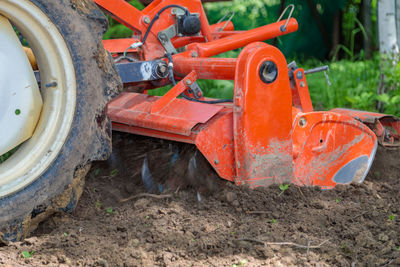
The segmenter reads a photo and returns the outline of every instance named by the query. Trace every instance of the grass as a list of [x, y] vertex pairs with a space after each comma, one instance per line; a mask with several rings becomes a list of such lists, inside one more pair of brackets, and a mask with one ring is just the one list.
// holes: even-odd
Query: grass
[[6, 153], [2, 155], [0, 155], [0, 164], [2, 163], [12, 156], [15, 152], [16, 151], [18, 150], [19, 146]]

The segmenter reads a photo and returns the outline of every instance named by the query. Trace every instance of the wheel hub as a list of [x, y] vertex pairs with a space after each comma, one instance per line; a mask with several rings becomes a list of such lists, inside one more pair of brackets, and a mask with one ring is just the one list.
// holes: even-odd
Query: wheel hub
[[0, 15], [0, 110], [0, 140], [0, 155], [4, 154], [22, 143], [32, 136], [39, 119], [42, 106], [42, 98], [32, 68], [20, 42], [14, 31], [14, 30], [8, 19]]

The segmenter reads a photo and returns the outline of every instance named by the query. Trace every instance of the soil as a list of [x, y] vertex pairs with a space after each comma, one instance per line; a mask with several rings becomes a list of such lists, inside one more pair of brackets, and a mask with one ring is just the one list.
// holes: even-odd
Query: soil
[[[291, 186], [282, 193], [278, 185], [252, 190], [245, 187], [237, 187], [214, 177], [210, 169], [203, 168], [195, 173], [196, 183], [190, 168], [181, 168], [184, 160], [193, 159], [194, 149], [166, 142], [152, 141], [131, 135], [114, 133], [114, 155], [106, 162], [95, 162], [86, 179], [86, 187], [75, 211], [70, 214], [59, 214], [46, 221], [25, 241], [11, 244], [0, 248], [0, 266], [200, 266], [400, 266], [400, 176], [399, 151], [380, 149], [373, 167], [365, 182], [360, 185], [339, 186], [333, 190], [322, 191], [318, 188]], [[165, 185], [153, 187], [142, 181], [142, 168], [145, 156], [155, 183]], [[185, 182], [173, 180], [177, 173], [188, 178]], [[179, 158], [170, 164], [174, 153], [179, 150]], [[152, 149], [144, 154], [143, 143]], [[201, 156], [197, 155], [197, 166], [201, 166]], [[148, 194], [162, 190], [162, 195]]]

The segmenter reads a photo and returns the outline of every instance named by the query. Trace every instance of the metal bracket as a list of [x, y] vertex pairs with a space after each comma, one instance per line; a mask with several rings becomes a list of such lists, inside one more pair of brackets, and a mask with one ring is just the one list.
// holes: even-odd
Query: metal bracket
[[202, 97], [203, 97], [203, 93], [200, 87], [197, 82], [194, 82], [189, 86], [190, 90], [189, 88], [188, 92], [193, 94], [196, 99], [198, 99]]
[[158, 35], [158, 39], [165, 49], [167, 53], [173, 54], [177, 54], [177, 52], [171, 41], [172, 38], [176, 36], [177, 36], [177, 32], [176, 25], [171, 25], [171, 26], [164, 30], [159, 32]]
[[[153, 81], [165, 78], [168, 76], [168, 66], [166, 62], [162, 60], [154, 60], [152, 61], [140, 61], [125, 63], [119, 63], [115, 64], [119, 75], [123, 83], [133, 83], [147, 81]], [[40, 74], [38, 70], [34, 72], [37, 82], [40, 83]]]

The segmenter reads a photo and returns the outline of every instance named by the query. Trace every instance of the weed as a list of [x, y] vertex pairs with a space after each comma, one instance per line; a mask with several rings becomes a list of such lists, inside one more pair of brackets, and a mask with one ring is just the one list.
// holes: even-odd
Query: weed
[[233, 230], [232, 235], [235, 235], [237, 233], [234, 231]]
[[280, 191], [281, 189], [281, 194], [280, 192], [279, 196], [283, 194], [285, 191], [289, 189], [290, 185], [291, 184], [281, 184], [279, 187]]
[[94, 174], [96, 176], [98, 176], [100, 172], [100, 169], [95, 169]]
[[113, 214], [114, 212], [112, 208], [107, 208], [106, 210], [108, 214]]
[[397, 251], [400, 251], [400, 246], [398, 246], [397, 249]]
[[394, 221], [395, 220], [395, 216], [396, 215], [393, 214], [389, 215], [389, 219], [390, 221]]
[[144, 218], [147, 220], [150, 218], [148, 215]]
[[111, 177], [114, 177], [118, 175], [119, 171], [118, 169], [115, 169], [111, 171], [110, 174]]
[[63, 236], [68, 237], [69, 234], [66, 232], [65, 233], [64, 231]]
[[336, 203], [339, 203], [340, 201], [337, 197], [335, 200]]
[[95, 202], [95, 207], [96, 209], [100, 209], [100, 208], [102, 205], [102, 203], [98, 201]]
[[274, 224], [277, 223], [277, 219], [272, 219], [271, 222], [272, 223]]
[[244, 266], [247, 262], [248, 261], [244, 259], [242, 260], [237, 264], [233, 264], [232, 267], [237, 267]]
[[28, 252], [30, 251], [22, 251], [21, 253], [23, 257], [23, 258], [28, 259], [32, 257], [34, 253], [33, 249], [32, 251]]

